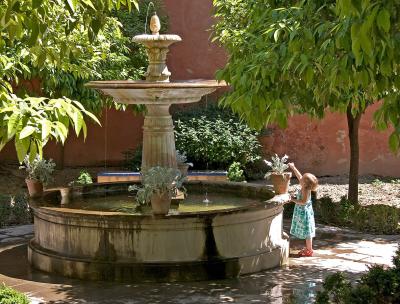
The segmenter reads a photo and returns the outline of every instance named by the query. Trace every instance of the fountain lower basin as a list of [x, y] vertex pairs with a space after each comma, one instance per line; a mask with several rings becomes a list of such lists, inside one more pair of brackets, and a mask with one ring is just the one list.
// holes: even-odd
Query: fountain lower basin
[[[283, 202], [273, 198], [273, 192], [264, 186], [248, 184], [223, 182], [192, 182], [187, 185], [189, 192], [202, 192], [206, 186], [208, 192], [230, 195], [243, 198], [243, 203], [221, 210], [176, 213], [172, 212], [168, 215], [155, 217], [150, 214], [134, 214], [113, 211], [87, 210], [57, 206], [51, 206], [38, 202], [33, 205], [35, 224], [35, 236], [29, 246], [28, 256], [33, 267], [43, 271], [86, 280], [104, 280], [126, 282], [146, 282], [206, 280], [228, 278], [272, 268], [287, 263], [288, 257], [288, 241], [283, 237], [282, 224]], [[126, 193], [127, 183], [118, 184], [99, 184], [71, 190], [72, 197], [83, 197], [104, 196], [111, 199], [114, 195]]]

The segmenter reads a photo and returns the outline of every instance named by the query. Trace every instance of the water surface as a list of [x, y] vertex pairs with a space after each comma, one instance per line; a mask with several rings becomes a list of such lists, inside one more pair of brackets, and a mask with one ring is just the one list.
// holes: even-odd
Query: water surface
[[[245, 206], [262, 201], [252, 198], [246, 198], [240, 197], [230, 194], [219, 194], [213, 193], [205, 195], [206, 194], [193, 194], [189, 193], [185, 199], [176, 203], [172, 203], [170, 211], [171, 214], [178, 214], [196, 212], [203, 212], [236, 208]], [[140, 208], [139, 204], [135, 200], [135, 196], [119, 195], [114, 196], [109, 196], [90, 198], [82, 198], [76, 199], [67, 205], [65, 207], [72, 209], [79, 209], [93, 211], [123, 212], [129, 214], [137, 214], [139, 215], [151, 213], [150, 207], [144, 207]], [[205, 202], [206, 197], [210, 202]]]

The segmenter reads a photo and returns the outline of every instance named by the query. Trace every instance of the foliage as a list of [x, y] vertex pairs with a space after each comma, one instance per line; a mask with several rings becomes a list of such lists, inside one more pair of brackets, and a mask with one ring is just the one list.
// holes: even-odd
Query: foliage
[[30, 302], [26, 295], [6, 286], [7, 285], [3, 284], [0, 287], [0, 304], [29, 304]]
[[176, 150], [176, 161], [179, 163], [186, 163], [187, 161], [187, 159], [186, 152], [181, 152], [178, 150]]
[[269, 178], [271, 174], [275, 173], [279, 174], [283, 174], [289, 167], [286, 163], [289, 157], [286, 154], [281, 158], [276, 154], [271, 158], [272, 162], [265, 160], [264, 159], [265, 164], [271, 168], [271, 171], [265, 174], [265, 178]]
[[241, 182], [245, 180], [244, 172], [241, 168], [241, 164], [238, 162], [234, 162], [229, 166], [227, 176], [230, 181], [237, 182]]
[[15, 225], [29, 224], [32, 223], [33, 219], [32, 213], [29, 204], [27, 197], [24, 195], [8, 196], [10, 195], [0, 195], [0, 227]]
[[371, 183], [373, 186], [378, 187], [382, 187], [384, 183], [382, 183], [384, 182], [378, 179], [374, 179]]
[[151, 197], [155, 194], [160, 195], [168, 191], [172, 195], [177, 195], [177, 190], [182, 188], [185, 177], [181, 175], [180, 171], [172, 168], [168, 168], [156, 166], [149, 169], [144, 173], [142, 177], [142, 181], [143, 187], [138, 187], [135, 185], [130, 186], [127, 190], [132, 191], [138, 190], [136, 197], [139, 204], [146, 204], [151, 201]]
[[260, 159], [260, 145], [257, 138], [258, 132], [251, 129], [244, 123], [240, 121], [238, 117], [229, 111], [220, 109], [215, 105], [209, 105], [205, 108], [201, 106], [192, 108], [186, 111], [182, 111], [174, 113], [176, 145], [178, 150], [185, 151], [187, 155], [195, 164], [198, 169], [225, 169], [234, 162], [238, 162], [245, 166], [259, 159]]
[[381, 204], [363, 206], [359, 208], [355, 208], [351, 215], [351, 226], [359, 230], [380, 234], [396, 234], [400, 232], [400, 209], [395, 207]]
[[400, 26], [400, 2], [396, 0], [383, 1], [377, 0], [350, 1], [346, 0], [313, 1], [223, 0], [214, 0], [218, 22], [215, 26], [215, 39], [219, 40], [229, 52], [229, 61], [225, 68], [217, 73], [217, 79], [227, 81], [234, 89], [222, 99], [222, 104], [230, 107], [245, 118], [251, 126], [261, 128], [266, 124], [277, 123], [282, 127], [287, 127], [287, 118], [295, 113], [306, 113], [313, 117], [323, 118], [326, 109], [347, 113], [351, 151], [349, 199], [358, 201], [358, 123], [367, 106], [380, 100], [380, 106], [374, 115], [374, 121], [378, 131], [393, 126], [389, 140], [389, 147], [396, 152], [400, 146], [400, 75], [399, 71], [400, 55], [400, 37], [398, 33]]
[[[60, 69], [48, 64], [36, 75], [42, 79], [43, 91], [46, 95], [53, 97], [65, 96], [78, 100], [89, 110], [96, 113], [100, 112], [105, 104], [111, 105], [118, 109], [125, 107], [120, 104], [113, 102], [111, 98], [101, 98], [96, 90], [84, 87], [89, 80], [124, 80], [128, 79], [135, 80], [143, 77], [148, 62], [145, 47], [132, 41], [133, 36], [144, 32], [144, 25], [146, 21], [147, 6], [150, 1], [139, 1], [139, 11], [132, 11], [122, 8], [111, 12], [103, 28], [97, 35], [95, 41], [90, 41], [84, 33], [78, 31], [70, 33], [68, 40], [73, 42], [80, 51], [72, 61], [67, 56], [65, 65]], [[162, 31], [167, 29], [167, 19], [162, 13], [162, 8], [159, 1], [154, 1], [156, 10], [161, 13]], [[143, 108], [134, 106], [137, 111]]]
[[141, 171], [142, 153], [142, 147], [141, 145], [134, 149], [130, 149], [126, 151], [123, 152], [124, 158], [124, 167], [128, 170], [137, 172]]
[[83, 185], [92, 184], [93, 182], [93, 181], [92, 177], [88, 171], [84, 170], [82, 170], [79, 175], [77, 179], [77, 180], [71, 182], [71, 183], [68, 184], [72, 186], [75, 185]]
[[[344, 197], [338, 203], [334, 202], [328, 197], [323, 197], [315, 201], [313, 205], [317, 221], [328, 224], [332, 224], [340, 226], [350, 227], [361, 231], [380, 234], [394, 234], [400, 232], [400, 209], [392, 206], [379, 204], [363, 206], [354, 204], [349, 201]], [[285, 212], [289, 215], [289, 209]]]
[[[353, 114], [364, 111], [368, 104], [383, 99], [383, 103], [374, 117], [378, 128], [385, 128], [389, 125], [395, 126], [389, 141], [390, 146], [394, 151], [399, 147], [400, 123], [398, 106], [400, 98], [400, 76], [398, 72], [400, 54], [396, 51], [400, 45], [400, 38], [397, 33], [400, 25], [400, 3], [394, 0], [385, 2], [364, 0], [353, 3], [345, 0], [285, 2], [260, 0], [248, 2], [244, 0], [214, 0], [218, 22], [214, 29], [216, 37], [230, 52], [230, 61], [223, 70], [218, 73], [218, 79], [224, 79], [235, 89], [223, 99], [223, 104], [231, 106], [233, 110], [244, 116], [252, 126], [261, 127], [267, 123], [278, 122], [282, 127], [286, 125], [288, 116], [295, 112], [305, 113], [322, 118], [326, 107], [344, 112], [350, 102]], [[242, 22], [236, 22], [240, 16]]]
[[[8, 109], [2, 113], [1, 142], [0, 149], [7, 142], [14, 138], [20, 162], [28, 151], [32, 157], [37, 153], [41, 154], [42, 148], [50, 138], [60, 139], [63, 143], [68, 133], [67, 120], [71, 119], [76, 132], [82, 128], [81, 117], [88, 114], [79, 102], [73, 103], [66, 98], [51, 99], [19, 98], [14, 94], [11, 84], [18, 85], [20, 78], [27, 79], [36, 75], [44, 76], [47, 71], [54, 74], [58, 71], [70, 73], [76, 78], [80, 78], [90, 75], [91, 71], [97, 67], [93, 59], [106, 55], [109, 51], [109, 47], [101, 49], [95, 41], [98, 34], [106, 32], [110, 22], [108, 16], [113, 10], [125, 5], [130, 10], [132, 4], [137, 5], [136, 0], [119, 0], [115, 1], [97, 0], [52, 1], [46, 0], [37, 1], [33, 0], [18, 0], [0, 2], [0, 71], [2, 75], [0, 82], [0, 109]], [[9, 124], [5, 119], [12, 117], [12, 110], [19, 112], [18, 116], [14, 116]], [[22, 134], [14, 133], [14, 126], [20, 127], [19, 131], [25, 130]], [[65, 107], [65, 103], [69, 104], [65, 113], [57, 113]], [[34, 108], [34, 113], [25, 113], [28, 108]], [[66, 92], [58, 92], [58, 98]], [[25, 124], [29, 121], [33, 126]], [[115, 21], [114, 29], [118, 28]], [[72, 109], [72, 115], [67, 113]], [[41, 108], [45, 109], [42, 114]]]
[[0, 150], [4, 147], [6, 143], [13, 139], [17, 153], [18, 158], [21, 163], [28, 153], [31, 160], [38, 154], [42, 157], [43, 148], [46, 143], [51, 139], [64, 143], [68, 135], [71, 126], [77, 135], [83, 132], [84, 137], [86, 137], [87, 129], [84, 119], [84, 115], [88, 116], [94, 121], [99, 123], [96, 117], [92, 114], [84, 109], [80, 103], [66, 98], [53, 99], [41, 98], [28, 98], [22, 99], [15, 96], [2, 104], [0, 108]]
[[176, 150], [176, 159], [178, 164], [186, 164], [190, 166], [191, 168], [193, 165], [193, 163], [187, 162], [187, 157], [186, 152], [181, 152], [178, 150]]
[[47, 161], [37, 156], [31, 161], [27, 155], [24, 159], [23, 164], [20, 168], [25, 169], [28, 175], [27, 178], [33, 180], [38, 181], [46, 185], [50, 183], [53, 179], [52, 175], [54, 171], [56, 165], [51, 158]]
[[382, 303], [389, 304], [400, 303], [400, 249], [398, 248], [393, 259], [394, 267], [385, 268], [381, 265], [375, 265], [370, 267], [367, 273], [362, 276], [361, 279], [352, 284], [352, 281], [346, 278], [342, 273], [338, 273], [328, 276], [323, 283], [323, 290], [317, 293], [316, 302], [318, 304], [338, 303], [343, 304], [361, 304], [366, 303], [377, 304]]

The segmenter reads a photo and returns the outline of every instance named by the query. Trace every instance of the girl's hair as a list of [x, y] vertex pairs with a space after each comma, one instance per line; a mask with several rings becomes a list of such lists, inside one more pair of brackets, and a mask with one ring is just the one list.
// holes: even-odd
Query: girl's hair
[[317, 191], [316, 190], [318, 186], [318, 179], [313, 174], [309, 173], [305, 173], [302, 177], [304, 178], [304, 187], [306, 190], [315, 191]]

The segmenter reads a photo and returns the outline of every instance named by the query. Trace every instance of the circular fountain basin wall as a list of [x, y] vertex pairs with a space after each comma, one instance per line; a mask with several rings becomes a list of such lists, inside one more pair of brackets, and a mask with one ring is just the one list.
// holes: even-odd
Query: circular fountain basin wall
[[[91, 210], [72, 208], [67, 204], [62, 205], [55, 199], [55, 205], [43, 202], [33, 202], [35, 234], [29, 245], [28, 256], [32, 266], [44, 271], [87, 280], [106, 280], [126, 282], [144, 282], [202, 280], [228, 278], [272, 268], [287, 263], [288, 257], [288, 241], [283, 237], [282, 224], [283, 200], [273, 198], [273, 192], [265, 186], [240, 183], [219, 182], [215, 183], [192, 182], [187, 185], [188, 193], [209, 191], [211, 198], [212, 194], [241, 196], [246, 203], [225, 209], [199, 212], [173, 212], [166, 216], [154, 216], [150, 214], [136, 214], [123, 212]], [[127, 183], [119, 184], [97, 184], [71, 189], [72, 202], [80, 197], [103, 197], [111, 202], [115, 195], [127, 193]]]

